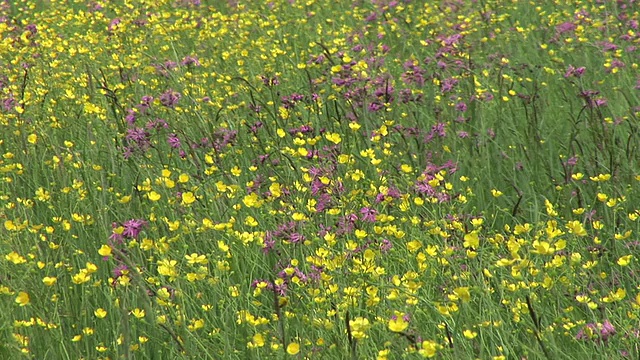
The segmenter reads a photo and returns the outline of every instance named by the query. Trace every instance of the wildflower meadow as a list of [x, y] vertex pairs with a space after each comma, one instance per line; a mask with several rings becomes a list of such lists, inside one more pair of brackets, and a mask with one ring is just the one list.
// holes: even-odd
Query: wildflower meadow
[[640, 5], [637, 1], [287, 0], [4, 0], [0, 10], [0, 359], [640, 359]]

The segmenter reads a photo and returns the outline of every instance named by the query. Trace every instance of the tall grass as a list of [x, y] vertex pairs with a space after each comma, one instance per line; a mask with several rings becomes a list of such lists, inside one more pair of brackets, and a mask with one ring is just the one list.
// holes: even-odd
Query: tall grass
[[354, 359], [437, 358], [522, 359], [638, 358], [640, 304], [638, 250], [640, 183], [639, 14], [632, 1], [529, 2], [289, 1], [254, 3], [185, 0], [64, 2], [6, 1], [0, 7], [2, 107], [0, 111], [0, 216], [4, 225], [0, 230], [0, 354], [2, 358], [65, 359], [299, 358]]

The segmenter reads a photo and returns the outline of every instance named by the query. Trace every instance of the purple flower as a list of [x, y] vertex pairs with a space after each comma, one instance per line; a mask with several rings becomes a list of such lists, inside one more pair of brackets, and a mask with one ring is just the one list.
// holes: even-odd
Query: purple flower
[[269, 232], [268, 231], [263, 242], [263, 248], [262, 250], [264, 254], [267, 254], [275, 248], [275, 239], [267, 238], [267, 236]]
[[165, 120], [158, 118], [157, 119], [148, 121], [145, 125], [146, 128], [150, 130], [153, 129], [159, 129], [161, 128], [168, 129], [169, 125], [168, 124]]
[[452, 91], [459, 81], [456, 79], [452, 78], [448, 78], [441, 82], [441, 91], [442, 93], [446, 93]]
[[130, 157], [134, 150], [140, 150], [144, 152], [150, 147], [150, 134], [143, 128], [129, 128], [125, 137], [128, 146], [125, 149], [125, 156], [128, 154]]
[[169, 89], [164, 93], [160, 95], [159, 99], [162, 105], [167, 106], [165, 107], [173, 108], [181, 98], [181, 94], [173, 90]]
[[575, 156], [573, 156], [568, 159], [567, 160], [565, 163], [567, 166], [575, 166], [577, 164], [578, 160], [579, 159]]
[[115, 222], [113, 223], [112, 224], [112, 233], [109, 238], [112, 242], [121, 243], [123, 242], [124, 238], [121, 233], [115, 231], [115, 229], [119, 227], [119, 224]]
[[168, 137], [167, 141], [171, 148], [176, 148], [176, 149], [181, 147], [181, 143], [179, 138], [178, 138], [176, 134], [172, 133], [168, 135]]
[[279, 296], [286, 296], [287, 290], [288, 290], [288, 286], [286, 282], [278, 286], [276, 283], [274, 290]]
[[616, 334], [616, 330], [612, 323], [605, 319], [604, 323], [589, 323], [582, 328], [576, 335], [576, 340], [591, 340], [595, 342], [607, 342], [610, 337]]
[[14, 109], [15, 108], [16, 102], [12, 94], [9, 97], [3, 100], [3, 107], [5, 110], [6, 111], [10, 111]]
[[122, 232], [122, 236], [132, 238], [134, 239], [137, 238], [143, 226], [144, 226], [148, 223], [144, 220], [138, 219], [131, 219], [122, 224], [123, 228], [124, 226], [124, 231]]
[[425, 136], [424, 141], [426, 143], [430, 142], [436, 135], [440, 137], [442, 137], [446, 136], [446, 130], [445, 128], [446, 124], [444, 123], [438, 123], [434, 125], [433, 125], [429, 133]]
[[338, 228], [336, 232], [336, 235], [342, 235], [346, 234], [351, 233], [355, 230], [355, 222], [358, 220], [357, 215], [353, 214], [349, 214], [342, 217], [338, 220]]
[[134, 110], [132, 109], [127, 109], [127, 114], [125, 117], [126, 122], [130, 125], [132, 125], [135, 123], [136, 119], [136, 114]]
[[181, 65], [186, 66], [187, 66], [191, 65], [196, 67], [201, 66], [201, 65], [197, 57], [193, 56], [187, 56], [181, 61]]
[[578, 77], [578, 78], [582, 76], [584, 73], [586, 69], [585, 67], [580, 67], [576, 68], [571, 65], [569, 65], [566, 72], [565, 71], [564, 77], [567, 78], [571, 76]]
[[607, 341], [607, 339], [611, 336], [616, 334], [616, 330], [612, 323], [611, 323], [607, 320], [605, 320], [601, 327], [600, 331], [603, 341]]
[[114, 278], [116, 278], [116, 279], [120, 277], [124, 274], [125, 271], [128, 271], [128, 267], [124, 264], [119, 264], [121, 265], [116, 266], [112, 271]]
[[618, 46], [612, 43], [608, 42], [604, 41], [606, 42], [601, 42], [600, 44], [605, 52], [609, 52], [616, 51], [618, 48]]
[[625, 64], [621, 61], [617, 59], [613, 59], [611, 62], [611, 66], [606, 69], [607, 74], [612, 72], [616, 69], [625, 67]]
[[331, 195], [328, 193], [322, 193], [318, 198], [316, 206], [316, 212], [320, 213], [326, 210], [331, 204]]
[[565, 22], [556, 26], [556, 31], [560, 34], [571, 31], [573, 31], [575, 30], [577, 26], [574, 23], [570, 22]]
[[138, 108], [139, 113], [143, 115], [147, 114], [148, 111], [151, 106], [151, 102], [153, 101], [153, 97], [151, 96], [146, 95], [141, 98], [140, 104], [136, 105], [137, 110]]
[[361, 219], [362, 221], [369, 222], [375, 222], [376, 218], [376, 216], [378, 213], [375, 209], [371, 209], [366, 207], [363, 207], [360, 211], [361, 215], [362, 213]]
[[380, 245], [380, 251], [383, 253], [387, 253], [393, 248], [393, 244], [387, 239], [383, 239], [381, 244]]
[[305, 236], [299, 233], [295, 232], [289, 236], [289, 240], [290, 242], [295, 244], [299, 243], [304, 242], [305, 238]]
[[113, 275], [113, 279], [110, 286], [115, 287], [117, 284], [117, 282], [120, 277], [124, 276], [129, 269], [128, 268], [125, 264], [118, 264], [112, 271]]
[[369, 103], [368, 110], [371, 112], [376, 112], [382, 109], [383, 107], [383, 105], [376, 101]]
[[110, 31], [110, 32], [116, 29], [121, 22], [121, 19], [119, 18], [114, 18], [110, 23], [108, 27], [108, 31]]
[[272, 77], [269, 77], [262, 75], [261, 78], [263, 82], [264, 85], [270, 87], [279, 85], [280, 83], [277, 77], [276, 76]]

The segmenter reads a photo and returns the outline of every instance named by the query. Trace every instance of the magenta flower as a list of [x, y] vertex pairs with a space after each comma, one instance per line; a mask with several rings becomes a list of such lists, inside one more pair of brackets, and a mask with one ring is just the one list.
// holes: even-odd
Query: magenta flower
[[380, 251], [383, 253], [387, 253], [393, 248], [393, 244], [387, 239], [383, 239], [381, 244], [380, 245]]
[[171, 148], [176, 148], [176, 149], [181, 147], [181, 143], [179, 138], [178, 138], [176, 134], [172, 133], [168, 135], [168, 137], [167, 142]]
[[181, 61], [181, 65], [185, 66], [189, 66], [191, 65], [196, 67], [201, 66], [201, 63], [200, 63], [198, 58], [194, 56], [187, 56]]
[[616, 330], [612, 323], [606, 320], [602, 323], [589, 323], [582, 328], [575, 337], [578, 340], [582, 340], [586, 341], [591, 340], [595, 342], [607, 342], [610, 337], [616, 334]]
[[363, 207], [360, 211], [361, 215], [362, 213], [361, 219], [362, 221], [369, 222], [375, 222], [376, 218], [376, 216], [378, 213], [375, 209], [367, 208], [368, 207]]
[[181, 97], [181, 94], [173, 90], [169, 89], [164, 93], [160, 95], [159, 99], [162, 105], [167, 106], [165, 107], [173, 108], [177, 104]]
[[122, 234], [122, 236], [134, 239], [137, 238], [142, 229], [142, 227], [146, 225], [148, 223], [144, 220], [138, 219], [131, 219], [122, 224], [124, 228], [124, 230]]

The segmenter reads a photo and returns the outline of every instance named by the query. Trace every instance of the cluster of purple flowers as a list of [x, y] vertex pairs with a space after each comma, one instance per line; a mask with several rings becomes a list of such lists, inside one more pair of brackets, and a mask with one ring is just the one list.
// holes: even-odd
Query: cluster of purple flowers
[[576, 340], [593, 341], [599, 343], [606, 343], [609, 339], [611, 337], [616, 334], [616, 330], [612, 323], [606, 320], [602, 323], [589, 323], [580, 330], [576, 336]]

